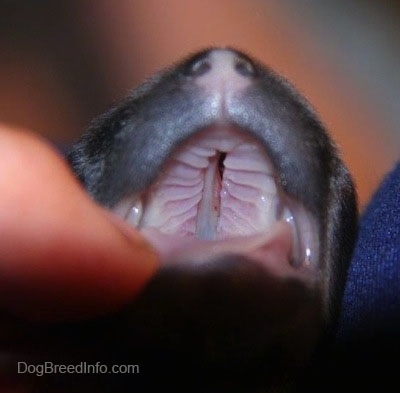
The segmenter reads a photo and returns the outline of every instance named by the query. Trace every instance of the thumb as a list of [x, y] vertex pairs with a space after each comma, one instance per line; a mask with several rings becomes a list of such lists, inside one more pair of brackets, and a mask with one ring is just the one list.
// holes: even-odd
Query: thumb
[[0, 306], [12, 313], [29, 319], [47, 321], [88, 317], [98, 315], [119, 308], [136, 296], [157, 269], [158, 263], [156, 255], [138, 233], [94, 203], [81, 188], [62, 159], [47, 145], [32, 134], [0, 127], [0, 165], [2, 169], [0, 177]]

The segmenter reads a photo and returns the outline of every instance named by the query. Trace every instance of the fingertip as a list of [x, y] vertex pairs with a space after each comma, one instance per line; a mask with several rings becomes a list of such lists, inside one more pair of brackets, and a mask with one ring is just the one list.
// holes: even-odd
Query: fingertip
[[44, 321], [85, 318], [115, 310], [133, 299], [146, 284], [158, 268], [158, 258], [151, 248], [137, 232], [116, 219], [110, 219], [110, 214], [94, 203], [81, 188], [65, 163], [55, 150], [32, 134], [0, 127], [0, 163], [4, 174], [0, 178], [0, 192], [2, 196], [0, 206], [0, 305], [9, 311], [25, 318]]

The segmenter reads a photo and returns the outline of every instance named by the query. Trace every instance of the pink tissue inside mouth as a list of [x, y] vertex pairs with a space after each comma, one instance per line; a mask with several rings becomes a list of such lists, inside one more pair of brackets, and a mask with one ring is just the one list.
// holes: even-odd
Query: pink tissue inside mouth
[[166, 234], [179, 234], [185, 237], [190, 237], [194, 235], [203, 240], [214, 240], [240, 236], [245, 236], [264, 231], [275, 218], [277, 205], [279, 200], [273, 167], [260, 144], [252, 137], [240, 132], [233, 127], [225, 125], [216, 125], [192, 137], [173, 154], [162, 170], [162, 174], [144, 195], [143, 200], [146, 205], [140, 224], [141, 229], [154, 227]]
[[201, 240], [195, 237], [182, 237], [178, 235], [166, 235], [154, 228], [148, 228], [141, 231], [142, 234], [147, 240], [158, 252], [161, 260], [164, 265], [191, 264], [203, 264], [221, 257], [232, 255], [239, 255], [251, 260], [260, 265], [276, 276], [284, 278], [297, 277], [301, 276], [306, 281], [313, 281], [314, 275], [307, 269], [293, 267], [291, 259], [293, 243], [292, 230], [289, 224], [283, 221], [278, 221], [272, 226], [268, 232], [251, 235], [247, 236], [233, 237], [215, 241], [213, 240]]

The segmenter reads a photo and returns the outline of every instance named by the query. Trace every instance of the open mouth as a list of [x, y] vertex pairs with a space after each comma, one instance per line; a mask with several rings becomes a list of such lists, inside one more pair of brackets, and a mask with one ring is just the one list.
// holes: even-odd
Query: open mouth
[[281, 271], [284, 265], [290, 270], [315, 271], [319, 254], [317, 229], [315, 219], [300, 203], [286, 194], [279, 181], [280, 177], [268, 156], [265, 148], [256, 138], [232, 125], [221, 123], [209, 127], [194, 134], [176, 149], [167, 161], [155, 182], [144, 192], [126, 198], [114, 207], [114, 212], [131, 225], [138, 228], [165, 261], [189, 259], [200, 263], [220, 254], [239, 254], [249, 256]]

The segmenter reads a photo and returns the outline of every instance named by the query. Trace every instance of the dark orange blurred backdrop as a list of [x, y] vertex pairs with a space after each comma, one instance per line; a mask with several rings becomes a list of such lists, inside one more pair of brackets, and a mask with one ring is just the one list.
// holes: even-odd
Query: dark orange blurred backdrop
[[400, 52], [396, 49], [400, 36], [400, 6], [398, 2], [326, 1], [323, 8], [317, 1], [268, 0], [123, 0], [112, 2], [107, 0], [55, 2], [49, 1], [22, 2], [10, 0], [3, 2], [0, 17], [0, 122], [17, 125], [31, 129], [62, 145], [68, 145], [82, 133], [92, 117], [101, 112], [158, 69], [197, 49], [214, 45], [235, 46], [260, 59], [291, 80], [313, 105], [339, 145], [356, 181], [362, 206], [368, 201], [377, 185], [400, 156], [400, 132], [396, 124], [400, 120], [399, 79]]

